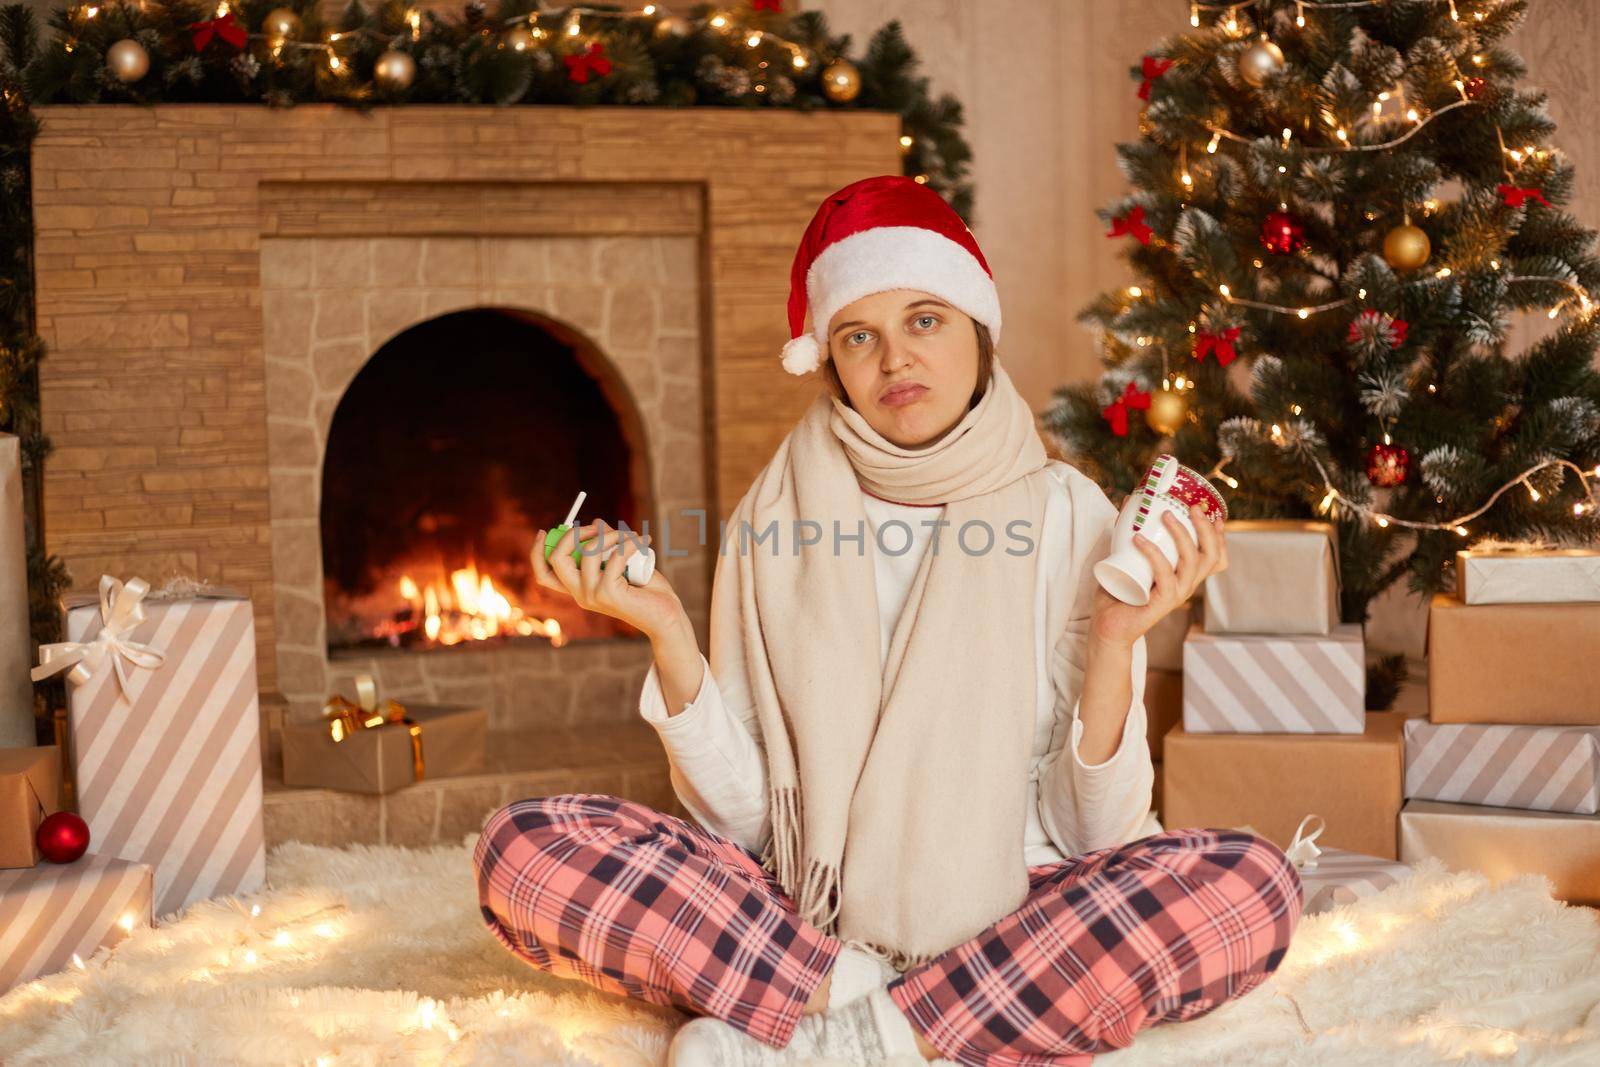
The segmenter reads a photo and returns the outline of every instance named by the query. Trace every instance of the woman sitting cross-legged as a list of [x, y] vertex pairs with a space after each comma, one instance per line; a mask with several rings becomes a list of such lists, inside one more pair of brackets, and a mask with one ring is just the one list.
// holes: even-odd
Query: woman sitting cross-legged
[[1278, 846], [1248, 831], [1160, 827], [1151, 811], [1153, 775], [1143, 703], [1144, 634], [1227, 562], [1224, 535], [1196, 510], [1195, 537], [1169, 517], [1179, 549], [1175, 567], [1152, 543], [1139, 544], [1157, 575], [1148, 604], [1131, 606], [1101, 591], [1090, 570], [1107, 553], [1116, 510], [1089, 477], [1047, 455], [1032, 414], [994, 354], [1001, 321], [996, 288], [972, 234], [936, 193], [908, 178], [884, 176], [853, 183], [824, 200], [803, 237], [792, 273], [785, 369], [803, 375], [821, 366], [825, 385], [735, 507], [714, 573], [708, 660], [670, 583], [659, 573], [635, 588], [616, 565], [641, 546], [599, 522], [576, 533], [595, 547], [574, 565], [569, 531], [547, 562], [534, 553], [540, 583], [648, 633], [656, 656], [640, 701], [671, 759], [672, 785], [694, 822], [610, 795], [579, 793], [516, 801], [490, 817], [474, 852], [483, 916], [511, 952], [546, 971], [696, 1015], [676, 1032], [669, 1059], [677, 1067], [800, 1063], [824, 1057], [865, 1065], [903, 1054], [976, 1066], [1076, 1064], [1129, 1044], [1142, 1027], [1191, 1019], [1259, 986], [1279, 965], [1301, 912], [1299, 876]]

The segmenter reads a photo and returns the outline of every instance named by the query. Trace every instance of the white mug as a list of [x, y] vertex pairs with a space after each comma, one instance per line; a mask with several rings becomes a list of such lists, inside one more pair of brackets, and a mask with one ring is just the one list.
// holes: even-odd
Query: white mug
[[1124, 602], [1137, 606], [1148, 603], [1155, 576], [1150, 562], [1133, 542], [1134, 533], [1143, 533], [1175, 567], [1178, 560], [1177, 543], [1161, 516], [1167, 513], [1175, 515], [1192, 537], [1198, 537], [1187, 508], [1196, 503], [1206, 506], [1208, 520], [1217, 526], [1226, 520], [1226, 505], [1220, 494], [1205, 478], [1179, 462], [1172, 454], [1162, 454], [1156, 459], [1139, 486], [1126, 498], [1113, 529], [1111, 552], [1092, 569], [1095, 577], [1107, 592]]

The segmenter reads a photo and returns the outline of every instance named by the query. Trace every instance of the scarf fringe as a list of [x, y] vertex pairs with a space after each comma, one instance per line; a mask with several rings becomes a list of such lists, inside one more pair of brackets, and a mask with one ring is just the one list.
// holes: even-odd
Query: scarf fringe
[[[836, 936], [837, 921], [842, 898], [840, 869], [813, 859], [807, 866], [804, 878], [796, 884], [801, 855], [799, 792], [797, 785], [773, 789], [770, 797], [773, 834], [760, 858], [760, 865], [775, 875], [781, 886], [795, 902], [801, 918], [823, 932]], [[901, 973], [934, 960], [943, 953], [911, 953], [859, 939], [845, 938], [843, 944], [888, 963]]]

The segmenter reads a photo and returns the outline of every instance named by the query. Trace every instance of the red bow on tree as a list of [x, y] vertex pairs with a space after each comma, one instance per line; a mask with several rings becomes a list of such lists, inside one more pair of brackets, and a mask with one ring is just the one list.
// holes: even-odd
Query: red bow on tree
[[1538, 187], [1518, 187], [1508, 183], [1501, 183], [1496, 187], [1506, 206], [1513, 208], [1521, 207], [1529, 199], [1533, 199], [1547, 207], [1551, 206]]
[[1200, 332], [1195, 335], [1194, 353], [1197, 360], [1203, 361], [1207, 353], [1214, 353], [1218, 364], [1225, 368], [1237, 355], [1234, 343], [1240, 335], [1240, 327], [1234, 326], [1217, 333]]
[[234, 13], [230, 10], [219, 18], [199, 21], [189, 24], [193, 31], [193, 45], [196, 52], [202, 51], [214, 35], [220, 38], [237, 49], [242, 49], [247, 41], [248, 33], [245, 27], [239, 23]]
[[1142, 71], [1143, 80], [1137, 94], [1140, 99], [1148, 101], [1154, 79], [1163, 76], [1175, 61], [1146, 55], [1142, 59]]
[[1112, 228], [1105, 236], [1114, 237], [1130, 234], [1134, 236], [1144, 245], [1149, 245], [1152, 232], [1151, 228], [1143, 222], [1144, 208], [1137, 204], [1124, 215], [1115, 217], [1112, 222]]
[[1391, 349], [1398, 348], [1406, 339], [1409, 326], [1408, 322], [1373, 309], [1363, 310], [1350, 324], [1347, 337], [1349, 343], [1356, 344], [1368, 340], [1381, 341]]
[[782, 7], [782, 0], [753, 0], [752, 5], [752, 10], [767, 10], [781, 13]]
[[1151, 393], [1137, 389], [1135, 382], [1129, 381], [1126, 386], [1123, 395], [1102, 410], [1102, 416], [1107, 419], [1114, 436], [1127, 436], [1129, 429], [1129, 412], [1133, 409], [1149, 409], [1151, 402]]
[[591, 73], [601, 76], [609, 74], [612, 68], [612, 62], [605, 57], [603, 45], [598, 42], [591, 42], [585, 53], [568, 55], [563, 57], [568, 70], [570, 80], [580, 84], [587, 82]]

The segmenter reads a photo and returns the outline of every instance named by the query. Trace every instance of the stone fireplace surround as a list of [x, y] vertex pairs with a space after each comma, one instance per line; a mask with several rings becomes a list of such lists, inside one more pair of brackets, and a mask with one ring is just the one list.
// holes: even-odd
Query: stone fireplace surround
[[[476, 701], [488, 706], [496, 729], [564, 728], [629, 722], [650, 650], [642, 638], [572, 643], [565, 647], [463, 648], [328, 660], [323, 635], [317, 505], [323, 444], [337, 399], [361, 365], [396, 332], [449, 311], [482, 306], [513, 309], [564, 333], [592, 357], [624, 423], [639, 435], [633, 484], [657, 523], [684, 507], [725, 515], [818, 387], [780, 370], [788, 271], [795, 243], [821, 196], [864, 175], [899, 172], [898, 115], [864, 111], [787, 112], [732, 109], [399, 106], [363, 114], [336, 107], [57, 105], [38, 109], [44, 126], [33, 152], [39, 330], [50, 351], [40, 370], [43, 419], [57, 449], [45, 467], [45, 547], [65, 559], [77, 590], [93, 589], [101, 572], [159, 580], [177, 571], [247, 591], [255, 606], [261, 689], [305, 715], [362, 669], [377, 673], [387, 695], [432, 702]], [[704, 637], [711, 555], [663, 561]]]

